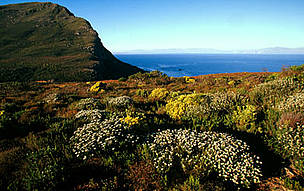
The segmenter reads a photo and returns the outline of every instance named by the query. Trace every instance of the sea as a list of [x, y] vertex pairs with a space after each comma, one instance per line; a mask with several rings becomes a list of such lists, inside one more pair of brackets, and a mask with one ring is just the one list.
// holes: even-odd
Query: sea
[[171, 77], [194, 76], [209, 74], [224, 73], [247, 72], [278, 72], [287, 67], [294, 65], [300, 65], [304, 64], [304, 55], [269, 54], [198, 54], [116, 54], [115, 56], [122, 61], [138, 67], [148, 71], [158, 70], [166, 74]]

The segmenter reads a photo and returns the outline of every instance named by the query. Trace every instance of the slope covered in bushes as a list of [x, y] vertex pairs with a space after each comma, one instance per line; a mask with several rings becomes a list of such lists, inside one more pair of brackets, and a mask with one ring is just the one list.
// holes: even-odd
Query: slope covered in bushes
[[304, 153], [303, 125], [304, 65], [290, 68], [278, 73], [247, 73], [210, 75], [194, 77], [171, 78], [159, 72], [139, 73], [131, 76], [125, 80], [114, 80], [74, 83], [1, 83], [0, 94], [0, 186], [1, 190], [32, 190], [36, 189], [65, 190], [233, 190], [246, 190], [303, 190], [304, 164]]

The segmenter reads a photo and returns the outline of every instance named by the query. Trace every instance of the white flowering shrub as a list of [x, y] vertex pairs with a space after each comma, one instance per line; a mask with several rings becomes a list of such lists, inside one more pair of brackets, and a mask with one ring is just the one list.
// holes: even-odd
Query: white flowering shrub
[[89, 122], [98, 121], [104, 119], [106, 117], [107, 113], [105, 110], [93, 109], [95, 110], [82, 110], [78, 112], [75, 116], [76, 120], [77, 119], [83, 120]]
[[214, 171], [218, 173], [218, 175], [226, 180], [230, 180], [236, 184], [241, 184], [242, 186], [249, 187], [251, 183], [256, 183], [260, 181], [261, 173], [261, 163], [258, 157], [250, 153], [249, 147], [245, 142], [238, 140], [227, 134], [211, 132], [200, 132], [180, 129], [178, 130], [164, 130], [151, 135], [150, 139], [144, 144], [150, 149], [154, 164], [158, 171], [163, 174], [169, 172], [175, 161], [179, 161], [184, 171], [187, 172], [195, 170], [204, 169], [200, 174], [205, 175], [209, 173], [205, 171]]
[[47, 95], [43, 100], [47, 103], [54, 103], [58, 102], [61, 98], [61, 95], [56, 93], [54, 93]]
[[84, 98], [86, 99], [82, 99], [76, 104], [76, 108], [79, 110], [85, 110], [96, 109], [100, 109], [102, 106], [99, 100], [94, 98]]
[[222, 112], [220, 111], [228, 112], [232, 110], [237, 106], [240, 105], [242, 105], [247, 101], [245, 97], [241, 95], [237, 94], [233, 92], [222, 92], [220, 93], [210, 94], [211, 98], [210, 109], [211, 111]]
[[126, 108], [132, 105], [133, 103], [133, 99], [131, 97], [125, 96], [119, 96], [121, 97], [111, 98], [108, 100], [108, 105], [112, 107], [119, 108]]
[[297, 81], [296, 81], [292, 78], [286, 78], [282, 79], [279, 79], [260, 84], [255, 87], [251, 93], [255, 100], [256, 99], [264, 100], [264, 97], [267, 97], [276, 96], [274, 97], [287, 95], [291, 92], [296, 89], [300, 89], [303, 88], [301, 84]]
[[304, 109], [304, 92], [298, 92], [300, 93], [296, 93], [293, 95], [289, 96], [282, 101], [281, 102], [278, 106], [278, 109], [281, 111], [303, 111]]
[[284, 127], [284, 126], [280, 128], [280, 132], [279, 130], [277, 134], [277, 139], [278, 141], [282, 146], [283, 151], [287, 154], [284, 155], [286, 155], [293, 158], [302, 158], [300, 159], [304, 160], [304, 124], [297, 124], [295, 128], [287, 127], [289, 128]]
[[76, 130], [71, 138], [72, 145], [74, 154], [78, 157], [84, 160], [88, 158], [93, 157], [99, 154], [112, 152], [135, 145], [138, 140], [138, 137], [131, 133], [129, 127], [124, 126], [121, 121], [119, 117], [113, 115], [111, 118], [103, 120], [96, 120], [81, 127]]

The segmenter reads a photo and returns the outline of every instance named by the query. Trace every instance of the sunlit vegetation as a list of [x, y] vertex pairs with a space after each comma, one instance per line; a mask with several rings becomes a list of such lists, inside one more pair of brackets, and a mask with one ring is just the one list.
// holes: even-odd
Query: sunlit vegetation
[[304, 65], [290, 68], [278, 73], [253, 73], [221, 74], [192, 77], [171, 78], [157, 71], [149, 73], [139, 73], [125, 79], [115, 80], [72, 83], [13, 82], [0, 84], [0, 190], [215, 190], [258, 190], [276, 189], [281, 190], [304, 190], [304, 141], [303, 137], [304, 115], [303, 107], [304, 77]]

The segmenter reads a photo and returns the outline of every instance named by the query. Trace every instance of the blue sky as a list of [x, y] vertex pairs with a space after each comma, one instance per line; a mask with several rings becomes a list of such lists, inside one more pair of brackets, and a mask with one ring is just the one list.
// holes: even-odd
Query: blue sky
[[[90, 21], [90, 22], [101, 38], [103, 43], [109, 50], [114, 51], [141, 49], [187, 48], [211, 48], [227, 50], [236, 49], [253, 49], [280, 46], [293, 48], [300, 47], [304, 47], [304, 0], [90, 0], [86, 1], [80, 0], [54, 0], [51, 2], [60, 4], [66, 7], [70, 10], [77, 16], [82, 17]], [[1, 0], [0, 5], [12, 3], [29, 2], [25, 0]]]

